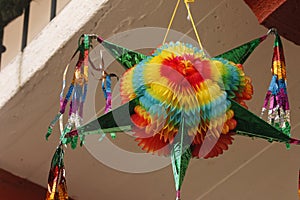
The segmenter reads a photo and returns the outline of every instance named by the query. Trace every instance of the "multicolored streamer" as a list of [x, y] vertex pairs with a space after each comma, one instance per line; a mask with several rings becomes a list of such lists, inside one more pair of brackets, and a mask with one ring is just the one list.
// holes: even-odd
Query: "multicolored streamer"
[[[85, 138], [85, 134], [79, 134], [77, 128], [81, 126], [82, 119], [83, 115], [83, 106], [86, 98], [88, 85], [88, 59], [89, 50], [91, 39], [95, 39], [97, 36], [89, 34], [90, 35], [82, 35], [83, 39], [81, 44], [79, 46], [82, 48], [79, 48], [81, 53], [78, 61], [75, 68], [75, 71], [71, 85], [66, 97], [63, 101], [62, 97], [65, 86], [65, 77], [66, 71], [69, 65], [65, 68], [62, 91], [60, 96], [61, 102], [61, 107], [65, 109], [69, 99], [72, 97], [70, 104], [68, 122], [62, 130], [60, 139], [63, 144], [67, 144], [71, 143], [71, 148], [76, 148], [79, 137], [80, 139], [80, 145], [82, 146], [84, 142]], [[102, 52], [100, 52], [101, 61], [98, 69], [93, 66], [95, 70], [102, 72], [102, 83], [101, 87], [104, 94], [105, 102], [105, 113], [109, 112], [112, 107], [111, 103], [112, 103], [111, 95], [112, 91], [111, 86], [111, 77], [115, 77], [118, 79], [117, 75], [113, 73], [109, 74], [105, 72], [104, 67], [104, 61], [102, 56]], [[113, 132], [109, 133], [113, 139], [116, 138], [116, 134]], [[102, 133], [102, 137], [98, 140], [102, 140], [106, 135]], [[121, 47], [116, 49], [122, 49]], [[46, 137], [49, 137], [48, 133]]]
[[[112, 107], [112, 96], [111, 81], [111, 77], [116, 77], [118, 80], [118, 76], [117, 75], [112, 73], [111, 74], [107, 74], [104, 70], [103, 72], [102, 79], [102, 90], [104, 94], [105, 101], [106, 101], [105, 105], [105, 109], [104, 113], [111, 111]], [[109, 133], [114, 140], [116, 138], [116, 134], [113, 132]], [[100, 141], [104, 138], [102, 137], [98, 140]], [[102, 135], [105, 136], [105, 134]]]
[[102, 81], [102, 92], [103, 90], [105, 101], [106, 99], [105, 109], [104, 113], [105, 113], [109, 112], [112, 108], [112, 99], [111, 92], [112, 94], [111, 83], [111, 77], [116, 77], [118, 80], [118, 76], [117, 75], [112, 73], [111, 74], [107, 74], [104, 70], [103, 72]]
[[[83, 108], [87, 93], [88, 83], [88, 58], [91, 40], [90, 35], [82, 35], [80, 38], [78, 47], [71, 59], [72, 60], [79, 51], [79, 57], [75, 67], [75, 70], [72, 81], [66, 94], [65, 98], [63, 98], [64, 89], [65, 89], [66, 74], [69, 67], [69, 63], [64, 72], [63, 79], [62, 90], [60, 94], [60, 109], [59, 113], [55, 116], [54, 120], [50, 124], [46, 136], [46, 140], [51, 135], [53, 128], [58, 120], [60, 119], [60, 125], [61, 135], [60, 139], [63, 144], [72, 143], [72, 148], [75, 148], [77, 144], [78, 136], [76, 129], [73, 129], [80, 126], [82, 122], [83, 112]], [[68, 115], [68, 119], [67, 123], [63, 126], [62, 116], [64, 115], [67, 105], [70, 101], [70, 107]], [[73, 137], [65, 137], [71, 135]], [[85, 138], [81, 138], [81, 142], [82, 140]]]

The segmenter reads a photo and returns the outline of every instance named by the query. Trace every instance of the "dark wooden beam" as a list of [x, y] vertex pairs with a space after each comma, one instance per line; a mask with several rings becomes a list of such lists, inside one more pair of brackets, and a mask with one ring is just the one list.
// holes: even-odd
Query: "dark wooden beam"
[[268, 28], [276, 28], [279, 34], [285, 38], [293, 42], [298, 45], [300, 45], [300, 7], [299, 0], [244, 0], [256, 16], [260, 24], [261, 24]]

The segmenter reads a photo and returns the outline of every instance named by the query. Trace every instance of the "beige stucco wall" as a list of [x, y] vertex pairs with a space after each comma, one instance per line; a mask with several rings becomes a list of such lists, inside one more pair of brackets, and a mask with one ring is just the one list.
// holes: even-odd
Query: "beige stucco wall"
[[[54, 54], [50, 48], [47, 52], [53, 53], [40, 70], [20, 87], [16, 94], [0, 111], [1, 140], [0, 145], [0, 167], [40, 184], [46, 186], [48, 171], [51, 157], [58, 142], [58, 128], [54, 133], [49, 142], [45, 142], [44, 135], [50, 122], [58, 111], [58, 96], [60, 91], [62, 72], [77, 44], [78, 37], [83, 33], [97, 33], [107, 38], [116, 33], [138, 27], [166, 27], [175, 3], [168, 0], [154, 0], [150, 1], [130, 0], [109, 0], [101, 6], [97, 4], [92, 0], [84, 2], [93, 3], [98, 6], [97, 11], [93, 17], [79, 29], [73, 30], [73, 34], [68, 41], [63, 44]], [[182, 199], [193, 200], [250, 199], [270, 199], [275, 200], [290, 199], [298, 199], [297, 191], [300, 148], [294, 147], [287, 152], [284, 145], [237, 136], [234, 143], [224, 155], [215, 159], [207, 160], [193, 160], [189, 166], [182, 190]], [[76, 199], [123, 199], [168, 200], [175, 199], [175, 193], [171, 166], [149, 173], [135, 174], [121, 172], [110, 168], [98, 161], [83, 147], [75, 150], [67, 149], [65, 160], [69, 190], [70, 195]], [[256, 18], [242, 1], [230, 0], [213, 0], [209, 1], [199, 0], [191, 6], [203, 44], [211, 55], [215, 55], [266, 33], [266, 29], [258, 24]], [[249, 105], [250, 110], [259, 115], [263, 100], [270, 78], [270, 66], [272, 54], [273, 39], [269, 39], [258, 47], [245, 64], [246, 73], [251, 76], [254, 84], [255, 94]], [[288, 70], [289, 91], [292, 114], [293, 136], [300, 138], [298, 122], [300, 120], [299, 107], [300, 100], [298, 58], [300, 47], [283, 39]], [[186, 13], [182, 5], [173, 25], [174, 30], [186, 33], [191, 29], [190, 22], [186, 20]], [[115, 142], [128, 149], [137, 144], [128, 140], [124, 143], [120, 137]], [[120, 66], [113, 64], [111, 71], [121, 73]], [[60, 37], [60, 30], [51, 33], [52, 37]], [[193, 32], [189, 32], [190, 37], [194, 37]], [[144, 37], [146, 41], [152, 35]], [[108, 156], [111, 152], [102, 152]], [[101, 141], [96, 144], [101, 145]]]

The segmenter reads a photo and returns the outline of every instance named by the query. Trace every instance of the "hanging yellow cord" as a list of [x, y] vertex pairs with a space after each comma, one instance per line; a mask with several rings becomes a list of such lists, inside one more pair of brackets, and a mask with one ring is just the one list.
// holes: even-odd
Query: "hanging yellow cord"
[[185, 2], [186, 7], [188, 12], [188, 15], [191, 21], [195, 34], [199, 44], [200, 49], [203, 50], [204, 50], [199, 36], [198, 33], [197, 29], [194, 22], [190, 9], [188, 3], [190, 2], [194, 2], [194, 0], [184, 0]]
[[[198, 43], [201, 50], [204, 50], [202, 44], [196, 27], [190, 10], [188, 3], [192, 3], [195, 1], [193, 0], [184, 0], [185, 5], [188, 12], [188, 15], [191, 21]], [[175, 17], [177, 11], [181, 0], [178, 0], [174, 10], [170, 21], [168, 26], [167, 31], [164, 38], [163, 43], [164, 44], [169, 33], [170, 29]]]
[[181, 0], [178, 0], [174, 10], [170, 21], [168, 26], [167, 31], [164, 38], [163, 43], [164, 44], [168, 35], [170, 29], [173, 22], [175, 16], [178, 9], [179, 4]]

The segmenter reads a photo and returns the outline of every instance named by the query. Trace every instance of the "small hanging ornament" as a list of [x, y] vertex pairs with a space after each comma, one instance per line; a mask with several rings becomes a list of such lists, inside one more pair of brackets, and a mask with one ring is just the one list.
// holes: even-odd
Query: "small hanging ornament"
[[[187, 4], [188, 8], [186, 9], [190, 9], [189, 3], [194, 3], [194, 0], [185, 0], [185, 1]], [[188, 19], [186, 20], [191, 21], [190, 15], [188, 13], [187, 18]]]

